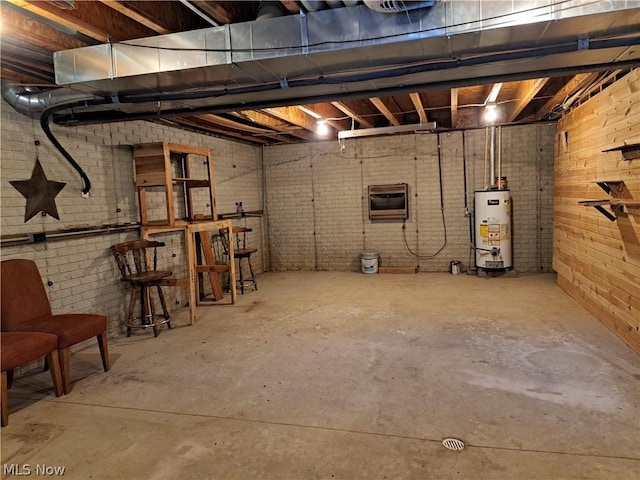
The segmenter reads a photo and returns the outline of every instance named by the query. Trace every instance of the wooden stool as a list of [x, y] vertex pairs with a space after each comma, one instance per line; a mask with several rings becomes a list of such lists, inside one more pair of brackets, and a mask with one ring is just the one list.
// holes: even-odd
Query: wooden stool
[[[129, 317], [125, 324], [127, 328], [127, 336], [131, 336], [131, 330], [135, 328], [153, 328], [154, 336], [158, 336], [158, 326], [165, 324], [171, 329], [170, 319], [161, 286], [166, 279], [172, 275], [172, 271], [157, 270], [157, 248], [165, 243], [146, 240], [136, 240], [136, 241], [121, 243], [113, 246], [113, 252], [121, 274], [121, 281], [129, 282], [132, 288], [129, 309]], [[164, 320], [157, 322], [152, 294], [154, 286], [157, 290], [163, 312]], [[153, 268], [148, 265], [147, 250], [153, 248]], [[140, 317], [135, 317], [135, 307], [138, 300], [140, 301]]]
[[[257, 249], [247, 248], [247, 233], [252, 232], [251, 228], [233, 226], [233, 232], [235, 235], [236, 244], [234, 250], [234, 257], [238, 262], [238, 285], [242, 295], [245, 291], [245, 287], [253, 287], [254, 291], [258, 289], [256, 280], [251, 261], [251, 255], [257, 252]], [[225, 251], [228, 252], [228, 231], [224, 228], [220, 231]]]

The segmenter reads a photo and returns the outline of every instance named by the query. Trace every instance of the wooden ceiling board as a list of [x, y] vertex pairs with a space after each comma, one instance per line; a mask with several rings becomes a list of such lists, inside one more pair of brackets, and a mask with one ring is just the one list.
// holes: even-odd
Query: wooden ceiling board
[[73, 49], [82, 47], [87, 45], [85, 43], [69, 35], [60, 32], [9, 7], [0, 7], [2, 26], [2, 41], [7, 36], [11, 36], [20, 41], [46, 49], [51, 52], [61, 50]]
[[218, 1], [196, 0], [191, 0], [193, 4], [221, 24], [235, 23], [254, 20], [256, 16], [257, 2], [249, 1]]
[[99, 2], [75, 2], [76, 8], [72, 10], [62, 9], [52, 4], [46, 2], [19, 0], [5, 0], [16, 6], [51, 21], [64, 27], [78, 32], [99, 42], [119, 41], [155, 35], [154, 31], [119, 13]]

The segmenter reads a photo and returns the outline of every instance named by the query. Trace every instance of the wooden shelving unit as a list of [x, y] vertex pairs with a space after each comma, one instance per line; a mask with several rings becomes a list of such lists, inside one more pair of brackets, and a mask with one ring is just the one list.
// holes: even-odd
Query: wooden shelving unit
[[[160, 142], [147, 144], [138, 145], [134, 147], [134, 160], [136, 172], [135, 178], [139, 201], [141, 220], [143, 226], [177, 225], [182, 221], [193, 221], [197, 219], [217, 219], [216, 211], [213, 166], [210, 149]], [[149, 209], [147, 202], [147, 193], [149, 189], [163, 190], [165, 202], [165, 218], [160, 220], [150, 220]], [[196, 212], [194, 203], [193, 190], [199, 188], [207, 189], [207, 212]], [[175, 194], [177, 185], [182, 185], [185, 193], [185, 204], [186, 218], [177, 218], [177, 208]], [[194, 158], [202, 159], [205, 164], [205, 173], [204, 178], [196, 178], [192, 175]], [[175, 175], [176, 170], [179, 174]]]

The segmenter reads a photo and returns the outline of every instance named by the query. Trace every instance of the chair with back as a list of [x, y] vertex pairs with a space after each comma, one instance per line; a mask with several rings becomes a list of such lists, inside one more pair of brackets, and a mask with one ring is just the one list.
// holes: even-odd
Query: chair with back
[[[121, 275], [121, 281], [130, 283], [132, 290], [130, 299], [128, 319], [125, 323], [127, 330], [127, 336], [131, 335], [131, 330], [135, 328], [153, 328], [154, 334], [157, 338], [159, 326], [165, 324], [171, 329], [170, 319], [161, 286], [166, 283], [168, 278], [173, 274], [170, 270], [157, 270], [157, 248], [165, 244], [160, 242], [142, 239], [113, 245], [112, 249]], [[152, 291], [152, 287], [155, 287], [162, 307], [164, 320], [157, 322]], [[135, 317], [135, 308], [138, 301], [140, 305], [140, 317]], [[153, 254], [153, 259], [151, 264], [148, 257], [151, 250]]]
[[230, 287], [229, 272], [229, 266], [230, 264], [228, 248], [228, 241], [225, 234], [218, 231], [210, 236], [210, 243], [212, 248], [214, 261], [217, 266], [227, 266], [227, 270], [218, 273], [222, 276], [222, 286], [225, 292], [229, 292]]
[[0, 332], [1, 372], [1, 426], [8, 425], [9, 408], [8, 403], [8, 389], [11, 385], [14, 369], [36, 361], [46, 356], [53, 382], [55, 395], [60, 397], [63, 393], [63, 387], [58, 354], [58, 337], [52, 333], [34, 332]]
[[103, 315], [88, 313], [53, 314], [45, 288], [37, 266], [34, 261], [22, 259], [14, 259], [1, 261], [1, 331], [6, 332], [43, 332], [57, 335], [57, 349], [60, 363], [64, 394], [68, 394], [71, 390], [70, 359], [70, 347], [93, 337], [97, 338], [103, 366], [105, 372], [109, 370], [109, 363], [107, 339], [107, 319]]
[[[256, 253], [257, 249], [251, 248], [247, 248], [247, 234], [253, 231], [251, 228], [234, 226], [233, 230], [235, 241], [233, 256], [238, 261], [237, 272], [238, 284], [241, 294], [245, 294], [245, 288], [250, 286], [257, 290], [257, 283], [251, 260], [252, 254]], [[225, 252], [229, 252], [228, 245], [229, 239], [228, 228], [220, 229], [220, 238], [223, 243]]]

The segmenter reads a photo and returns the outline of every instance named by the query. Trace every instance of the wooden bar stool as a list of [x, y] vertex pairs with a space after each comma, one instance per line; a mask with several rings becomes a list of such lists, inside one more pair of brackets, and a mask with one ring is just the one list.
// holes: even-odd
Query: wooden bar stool
[[[233, 226], [233, 231], [235, 238], [234, 258], [238, 263], [237, 276], [238, 274], [238, 284], [241, 294], [245, 294], [245, 287], [251, 287], [257, 291], [257, 283], [251, 261], [252, 254], [256, 253], [257, 249], [251, 248], [247, 248], [247, 233], [252, 232], [251, 228]], [[220, 232], [225, 251], [228, 252], [228, 229], [221, 229]]]
[[[127, 328], [127, 336], [131, 336], [131, 329], [138, 329], [153, 328], [154, 336], [158, 337], [158, 327], [164, 324], [171, 328], [170, 318], [165, 301], [161, 286], [166, 279], [172, 275], [172, 271], [162, 270], [157, 270], [157, 247], [164, 246], [163, 242], [144, 240], [138, 240], [117, 244], [112, 247], [114, 256], [118, 265], [121, 275], [121, 281], [128, 282], [132, 288], [129, 309], [129, 316], [125, 324]], [[152, 294], [153, 287], [155, 287], [162, 306], [164, 320], [157, 321]], [[153, 248], [153, 265], [149, 266], [147, 251]], [[140, 302], [140, 317], [135, 317], [135, 308], [138, 301]]]

